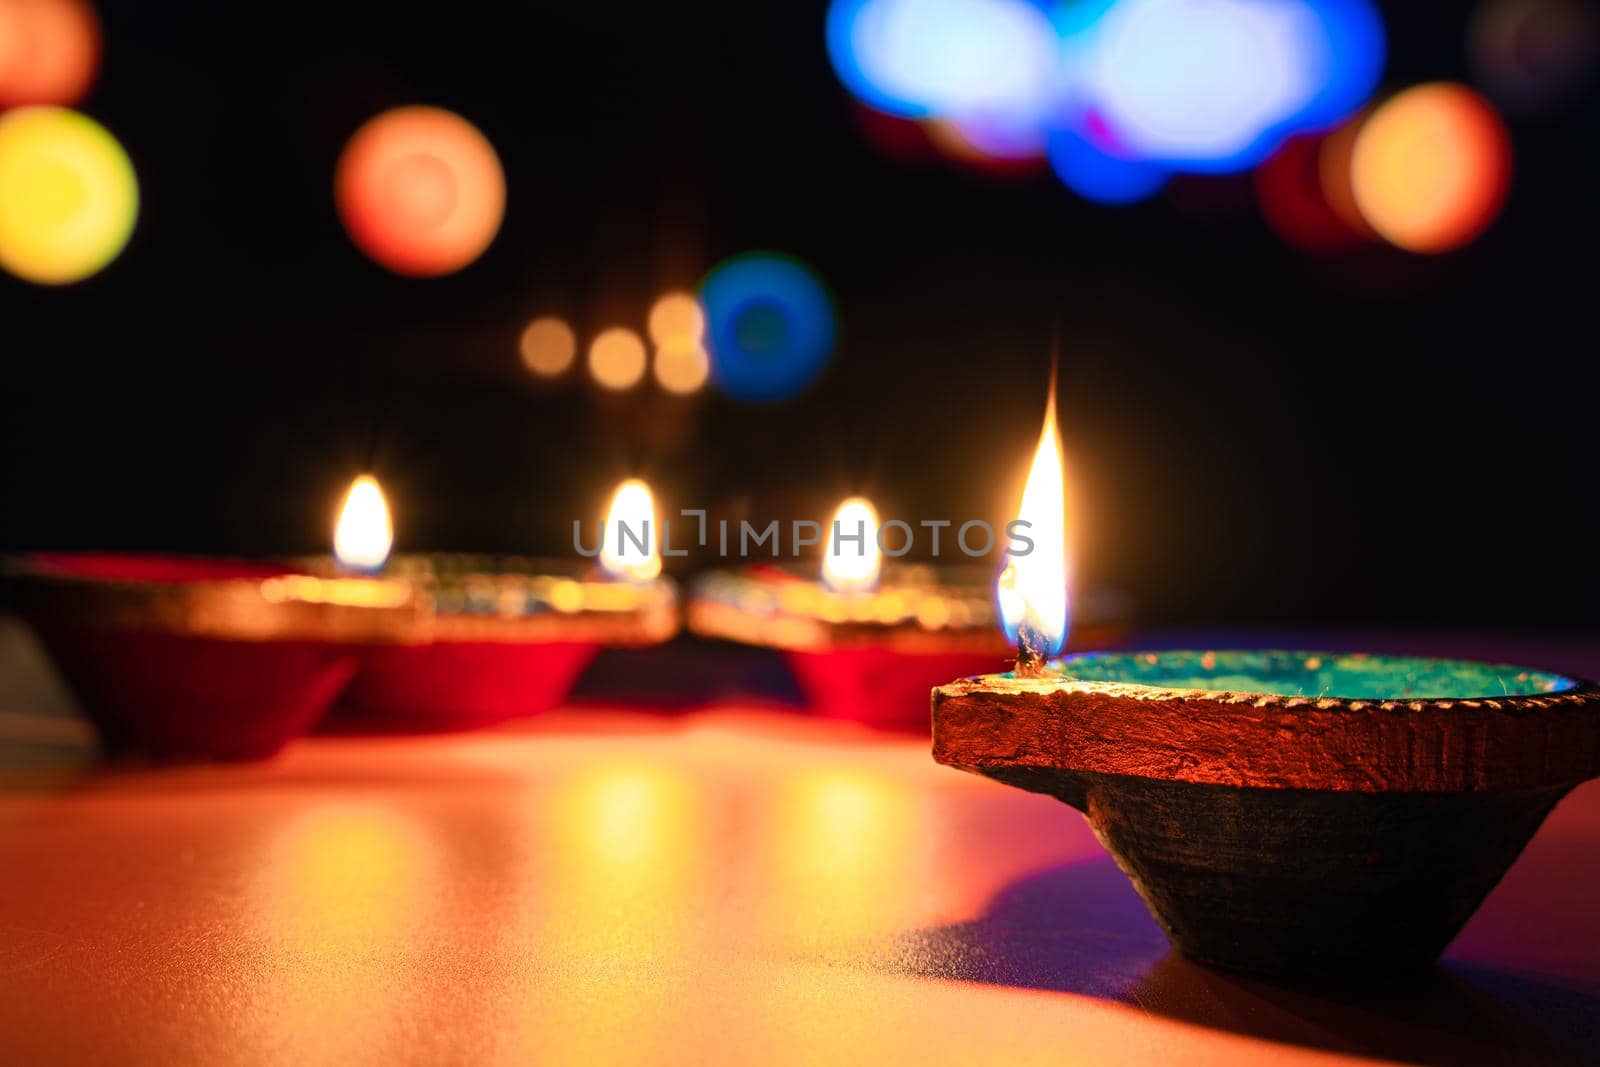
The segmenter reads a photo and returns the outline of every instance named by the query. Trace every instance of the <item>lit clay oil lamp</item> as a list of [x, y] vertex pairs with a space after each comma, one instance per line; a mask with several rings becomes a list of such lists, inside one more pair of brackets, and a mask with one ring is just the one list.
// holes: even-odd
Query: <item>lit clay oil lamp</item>
[[[934, 759], [1017, 787], [1051, 795], [1081, 810], [1182, 954], [1213, 965], [1280, 977], [1380, 976], [1432, 963], [1510, 866], [1555, 804], [1576, 785], [1600, 774], [1600, 692], [1593, 683], [1523, 667], [1373, 655], [1255, 650], [1075, 654], [1052, 662], [1067, 623], [1065, 546], [1060, 551], [1015, 558], [1001, 580], [1000, 604], [1018, 653], [1015, 671], [959, 680], [933, 690]], [[1060, 447], [1051, 415], [1021, 507], [1036, 529], [1065, 528], [1060, 485]]]
[[[335, 559], [339, 568], [378, 571], [413, 588], [419, 604], [419, 622], [405, 642], [375, 644], [361, 650], [361, 667], [329, 721], [331, 729], [391, 731], [467, 729], [545, 711], [561, 704], [586, 666], [604, 646], [646, 646], [670, 639], [680, 627], [675, 584], [662, 575], [658, 544], [607, 543], [596, 569], [565, 562], [441, 553], [389, 556], [393, 525], [378, 486], [369, 479], [351, 486], [335, 529]], [[654, 511], [653, 497], [644, 482], [629, 479], [615, 490], [607, 517], [607, 526], [625, 523], [638, 530]], [[329, 571], [326, 559], [316, 567]]]
[[160, 758], [246, 759], [268, 757], [319, 720], [358, 670], [353, 647], [406, 639], [418, 622], [418, 604], [406, 583], [361, 577], [312, 577], [280, 564], [135, 553], [35, 553], [6, 561], [6, 584], [9, 604], [29, 621], [108, 748]]
[[859, 540], [827, 537], [819, 581], [811, 574], [776, 566], [756, 566], [737, 572], [713, 572], [698, 581], [688, 608], [689, 629], [699, 635], [782, 650], [812, 709], [821, 716], [863, 722], [880, 728], [928, 731], [928, 689], [953, 676], [994, 669], [1010, 659], [1010, 647], [996, 630], [993, 596], [988, 569], [942, 567], [886, 561], [875, 540], [879, 519], [869, 500], [853, 496], [840, 504], [826, 529], [862, 534]]

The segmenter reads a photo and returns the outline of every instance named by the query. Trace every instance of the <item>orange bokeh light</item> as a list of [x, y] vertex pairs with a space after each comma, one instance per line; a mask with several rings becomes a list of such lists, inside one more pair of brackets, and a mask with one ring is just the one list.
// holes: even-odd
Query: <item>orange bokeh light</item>
[[647, 351], [641, 338], [633, 331], [623, 327], [614, 327], [601, 332], [592, 342], [589, 351], [589, 369], [595, 381], [604, 388], [612, 390], [626, 390], [638, 384], [645, 374], [647, 367]]
[[31, 105], [75, 105], [86, 95], [97, 73], [101, 51], [100, 23], [92, 7], [83, 0], [0, 0], [0, 107]]
[[573, 363], [577, 349], [576, 337], [565, 321], [557, 317], [545, 316], [531, 321], [520, 336], [519, 349], [525, 366], [535, 374], [544, 377], [555, 377], [565, 372]]
[[1456, 249], [1477, 237], [1497, 215], [1509, 189], [1511, 162], [1510, 136], [1493, 107], [1471, 89], [1452, 83], [1432, 83], [1405, 90], [1377, 108], [1358, 131], [1351, 155], [1351, 187], [1362, 216], [1386, 240], [1412, 252], [1437, 253]]
[[388, 111], [367, 122], [351, 139], [340, 158], [335, 175], [335, 203], [351, 239], [374, 261], [399, 274], [420, 277], [442, 275], [461, 269], [477, 259], [496, 235], [504, 213], [505, 181], [499, 159], [487, 139], [467, 121], [451, 112], [431, 107], [405, 107]]
[[660, 297], [653, 306], [648, 316], [648, 332], [651, 339], [660, 347], [682, 342], [699, 343], [704, 333], [705, 317], [698, 301], [693, 295], [682, 292], [669, 292]]

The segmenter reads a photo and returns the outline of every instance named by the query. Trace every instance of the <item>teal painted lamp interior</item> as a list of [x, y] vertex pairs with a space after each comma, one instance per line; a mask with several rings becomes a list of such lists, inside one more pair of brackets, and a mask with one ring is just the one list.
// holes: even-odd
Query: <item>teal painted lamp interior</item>
[[1220, 650], [1123, 653], [1081, 653], [1053, 662], [1052, 669], [1075, 679], [1169, 688], [1360, 700], [1471, 699], [1549, 694], [1578, 688], [1578, 681], [1555, 673], [1515, 666], [1460, 660], [1367, 654], [1262, 650]]

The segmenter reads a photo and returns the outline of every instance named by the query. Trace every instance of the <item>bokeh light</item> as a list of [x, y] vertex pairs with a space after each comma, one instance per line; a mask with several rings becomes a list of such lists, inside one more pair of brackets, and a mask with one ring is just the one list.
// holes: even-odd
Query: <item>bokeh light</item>
[[1074, 130], [1065, 129], [1056, 132], [1050, 137], [1047, 147], [1048, 160], [1057, 177], [1069, 188], [1083, 198], [1100, 204], [1117, 205], [1137, 202], [1155, 194], [1167, 183], [1169, 171], [1148, 162], [1117, 157], [1102, 149]]
[[649, 336], [656, 345], [662, 346], [683, 342], [699, 343], [703, 338], [705, 323], [704, 314], [695, 295], [685, 292], [670, 292], [661, 296], [652, 307], [647, 322]]
[[467, 120], [440, 108], [414, 106], [390, 110], [365, 123], [349, 141], [338, 163], [335, 178], [335, 203], [352, 241], [375, 262], [399, 274], [420, 277], [447, 274], [467, 266], [481, 255], [496, 235], [504, 213], [505, 184], [500, 162], [488, 140]]
[[75, 105], [86, 95], [97, 74], [101, 51], [100, 24], [92, 7], [84, 0], [0, 0], [0, 108], [29, 105]]
[[1439, 253], [1459, 247], [1476, 238], [1496, 216], [1509, 189], [1511, 162], [1510, 137], [1496, 112], [1483, 98], [1466, 87], [1450, 83], [1432, 83], [1405, 90], [1376, 108], [1357, 134], [1351, 158], [1352, 189], [1361, 214], [1382, 237], [1401, 248], [1420, 253]]
[[574, 362], [577, 346], [575, 334], [565, 321], [557, 317], [545, 316], [531, 321], [520, 335], [519, 348], [522, 360], [527, 369], [540, 377], [554, 377], [565, 373]]
[[825, 367], [833, 351], [836, 335], [836, 317], [826, 288], [804, 265], [789, 256], [752, 252], [723, 261], [701, 283], [700, 300], [709, 324], [707, 338], [713, 381], [730, 396], [752, 402], [775, 402], [791, 398], [809, 386]]
[[632, 388], [640, 382], [647, 370], [647, 352], [644, 343], [636, 332], [623, 327], [614, 327], [601, 332], [591, 343], [588, 355], [589, 370], [595, 381], [604, 388], [619, 391]]
[[709, 358], [703, 346], [696, 341], [682, 340], [670, 340], [657, 349], [653, 365], [654, 376], [658, 384], [665, 392], [681, 396], [693, 394], [704, 386], [709, 377], [710, 369]]
[[0, 114], [0, 266], [21, 278], [42, 284], [65, 284], [97, 273], [121, 252], [132, 233], [138, 210], [138, 183], [131, 163], [118, 141], [93, 119], [68, 109], [50, 107], [28, 107]]
[[[1253, 174], [1256, 196], [1264, 218], [1286, 243], [1307, 252], [1330, 253], [1355, 247], [1372, 234], [1364, 223], [1354, 227], [1334, 204], [1339, 190], [1331, 189], [1326, 181], [1343, 177], [1343, 194], [1348, 192], [1348, 150], [1333, 143], [1333, 136], [1300, 135], [1290, 139]], [[1333, 159], [1344, 161], [1343, 171], [1330, 163], [1330, 148]]]
[[836, 72], [847, 89], [868, 107], [921, 122], [935, 145], [952, 158], [988, 170], [1015, 171], [1045, 155], [1065, 184], [1087, 198], [1104, 203], [1128, 203], [1152, 195], [1172, 173], [1230, 173], [1252, 168], [1295, 133], [1320, 131], [1349, 115], [1373, 93], [1387, 52], [1382, 22], [1371, 0], [1085, 0], [1052, 6], [1020, 0], [834, 0], [827, 21], [828, 48]]
[[836, 0], [829, 12], [826, 31], [829, 55], [840, 78], [859, 99], [885, 112], [909, 116], [1043, 116], [1053, 91], [1056, 36], [1045, 13], [1025, 0]]
[[1544, 111], [1571, 100], [1593, 84], [1600, 51], [1600, 9], [1590, 0], [1488, 0], [1477, 9], [1469, 30], [1469, 49], [1477, 82], [1501, 105], [1525, 113]]

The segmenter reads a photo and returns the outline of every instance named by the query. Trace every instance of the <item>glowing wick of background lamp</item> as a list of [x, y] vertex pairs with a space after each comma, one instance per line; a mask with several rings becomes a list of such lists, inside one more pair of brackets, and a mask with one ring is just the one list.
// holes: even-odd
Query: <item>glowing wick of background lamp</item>
[[635, 581], [649, 581], [661, 574], [662, 564], [658, 549], [659, 540], [652, 492], [647, 484], [639, 479], [627, 479], [618, 486], [612, 498], [602, 531], [601, 566], [610, 575]]
[[[823, 532], [825, 547], [822, 568], [823, 581], [832, 589], [840, 593], [869, 592], [877, 586], [881, 570], [882, 555], [877, 543], [879, 518], [871, 503], [863, 497], [856, 496], [844, 500], [838, 507], [831, 521]], [[859, 543], [854, 539], [858, 532], [862, 535]], [[839, 537], [835, 538], [835, 528], [839, 531]]]
[[335, 558], [342, 567], [373, 573], [382, 568], [388, 557], [393, 543], [393, 524], [387, 503], [377, 480], [369, 475], [362, 475], [354, 480], [346, 494], [336, 523], [333, 542]]
[[1063, 452], [1052, 389], [1042, 432], [1025, 485], [1017, 517], [1032, 524], [1019, 531], [1033, 540], [1033, 549], [1026, 554], [1013, 555], [997, 580], [997, 599], [1006, 634], [1018, 647], [1018, 674], [1029, 674], [1062, 649], [1069, 625], [1068, 573]]

